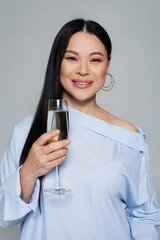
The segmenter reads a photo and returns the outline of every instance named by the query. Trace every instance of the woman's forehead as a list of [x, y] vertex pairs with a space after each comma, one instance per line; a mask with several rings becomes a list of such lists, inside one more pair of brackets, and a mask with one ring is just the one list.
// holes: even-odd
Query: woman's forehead
[[74, 34], [73, 34], [69, 41], [68, 45], [66, 50], [72, 50], [80, 52], [78, 51], [85, 51], [83, 50], [90, 52], [102, 51], [104, 53], [106, 52], [107, 54], [105, 46], [103, 44], [97, 36], [93, 34], [86, 32], [78, 32]]

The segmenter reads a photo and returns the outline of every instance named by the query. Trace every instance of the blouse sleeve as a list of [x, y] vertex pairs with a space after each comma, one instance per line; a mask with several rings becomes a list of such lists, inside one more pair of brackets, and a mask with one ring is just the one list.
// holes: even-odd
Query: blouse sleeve
[[39, 190], [39, 180], [36, 181], [36, 185], [29, 204], [25, 203], [21, 198], [21, 192], [19, 172], [19, 156], [18, 151], [20, 147], [20, 142], [23, 142], [23, 140], [17, 141], [16, 138], [20, 136], [22, 132], [17, 135], [15, 128], [5, 151], [5, 153], [0, 164], [0, 226], [5, 227], [9, 227], [17, 224], [23, 221], [24, 221], [26, 215], [30, 212], [35, 212], [37, 208], [38, 204]]
[[150, 173], [150, 163], [148, 147], [146, 143], [144, 143], [145, 145], [145, 151], [139, 153], [139, 156], [138, 161], [140, 161], [139, 169], [137, 169], [138, 174], [134, 176], [138, 176], [138, 180], [134, 178], [134, 183], [130, 184], [130, 197], [128, 197], [128, 204], [127, 202], [128, 208], [127, 216], [130, 226], [132, 239], [137, 240], [158, 240], [160, 235], [160, 207], [157, 201], [155, 192], [153, 186]]

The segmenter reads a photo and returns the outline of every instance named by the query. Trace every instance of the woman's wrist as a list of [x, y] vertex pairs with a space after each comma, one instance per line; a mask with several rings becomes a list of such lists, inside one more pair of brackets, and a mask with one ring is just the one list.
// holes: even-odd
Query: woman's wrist
[[24, 181], [29, 183], [30, 182], [35, 183], [37, 179], [37, 178], [31, 171], [25, 163], [24, 164], [21, 168], [20, 171], [20, 179], [22, 179]]
[[27, 168], [26, 170], [25, 166], [21, 166], [23, 167], [20, 170], [19, 175], [20, 173], [20, 177], [21, 193], [21, 199], [27, 203], [31, 202], [30, 201], [30, 199], [34, 190], [35, 185], [36, 181], [36, 178], [31, 175], [33, 174], [28, 173]]

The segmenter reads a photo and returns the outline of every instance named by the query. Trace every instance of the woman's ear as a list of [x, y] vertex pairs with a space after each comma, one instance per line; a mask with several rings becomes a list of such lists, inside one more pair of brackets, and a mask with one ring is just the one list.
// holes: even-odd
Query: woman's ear
[[110, 65], [111, 61], [111, 55], [107, 63], [107, 66], [106, 77], [109, 72]]

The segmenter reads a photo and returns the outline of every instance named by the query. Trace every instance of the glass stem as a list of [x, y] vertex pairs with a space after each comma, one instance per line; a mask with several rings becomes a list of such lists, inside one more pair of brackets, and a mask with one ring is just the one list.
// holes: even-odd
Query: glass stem
[[57, 190], [61, 188], [60, 180], [59, 171], [59, 165], [57, 165], [56, 168], [56, 184], [55, 189], [57, 189]]

